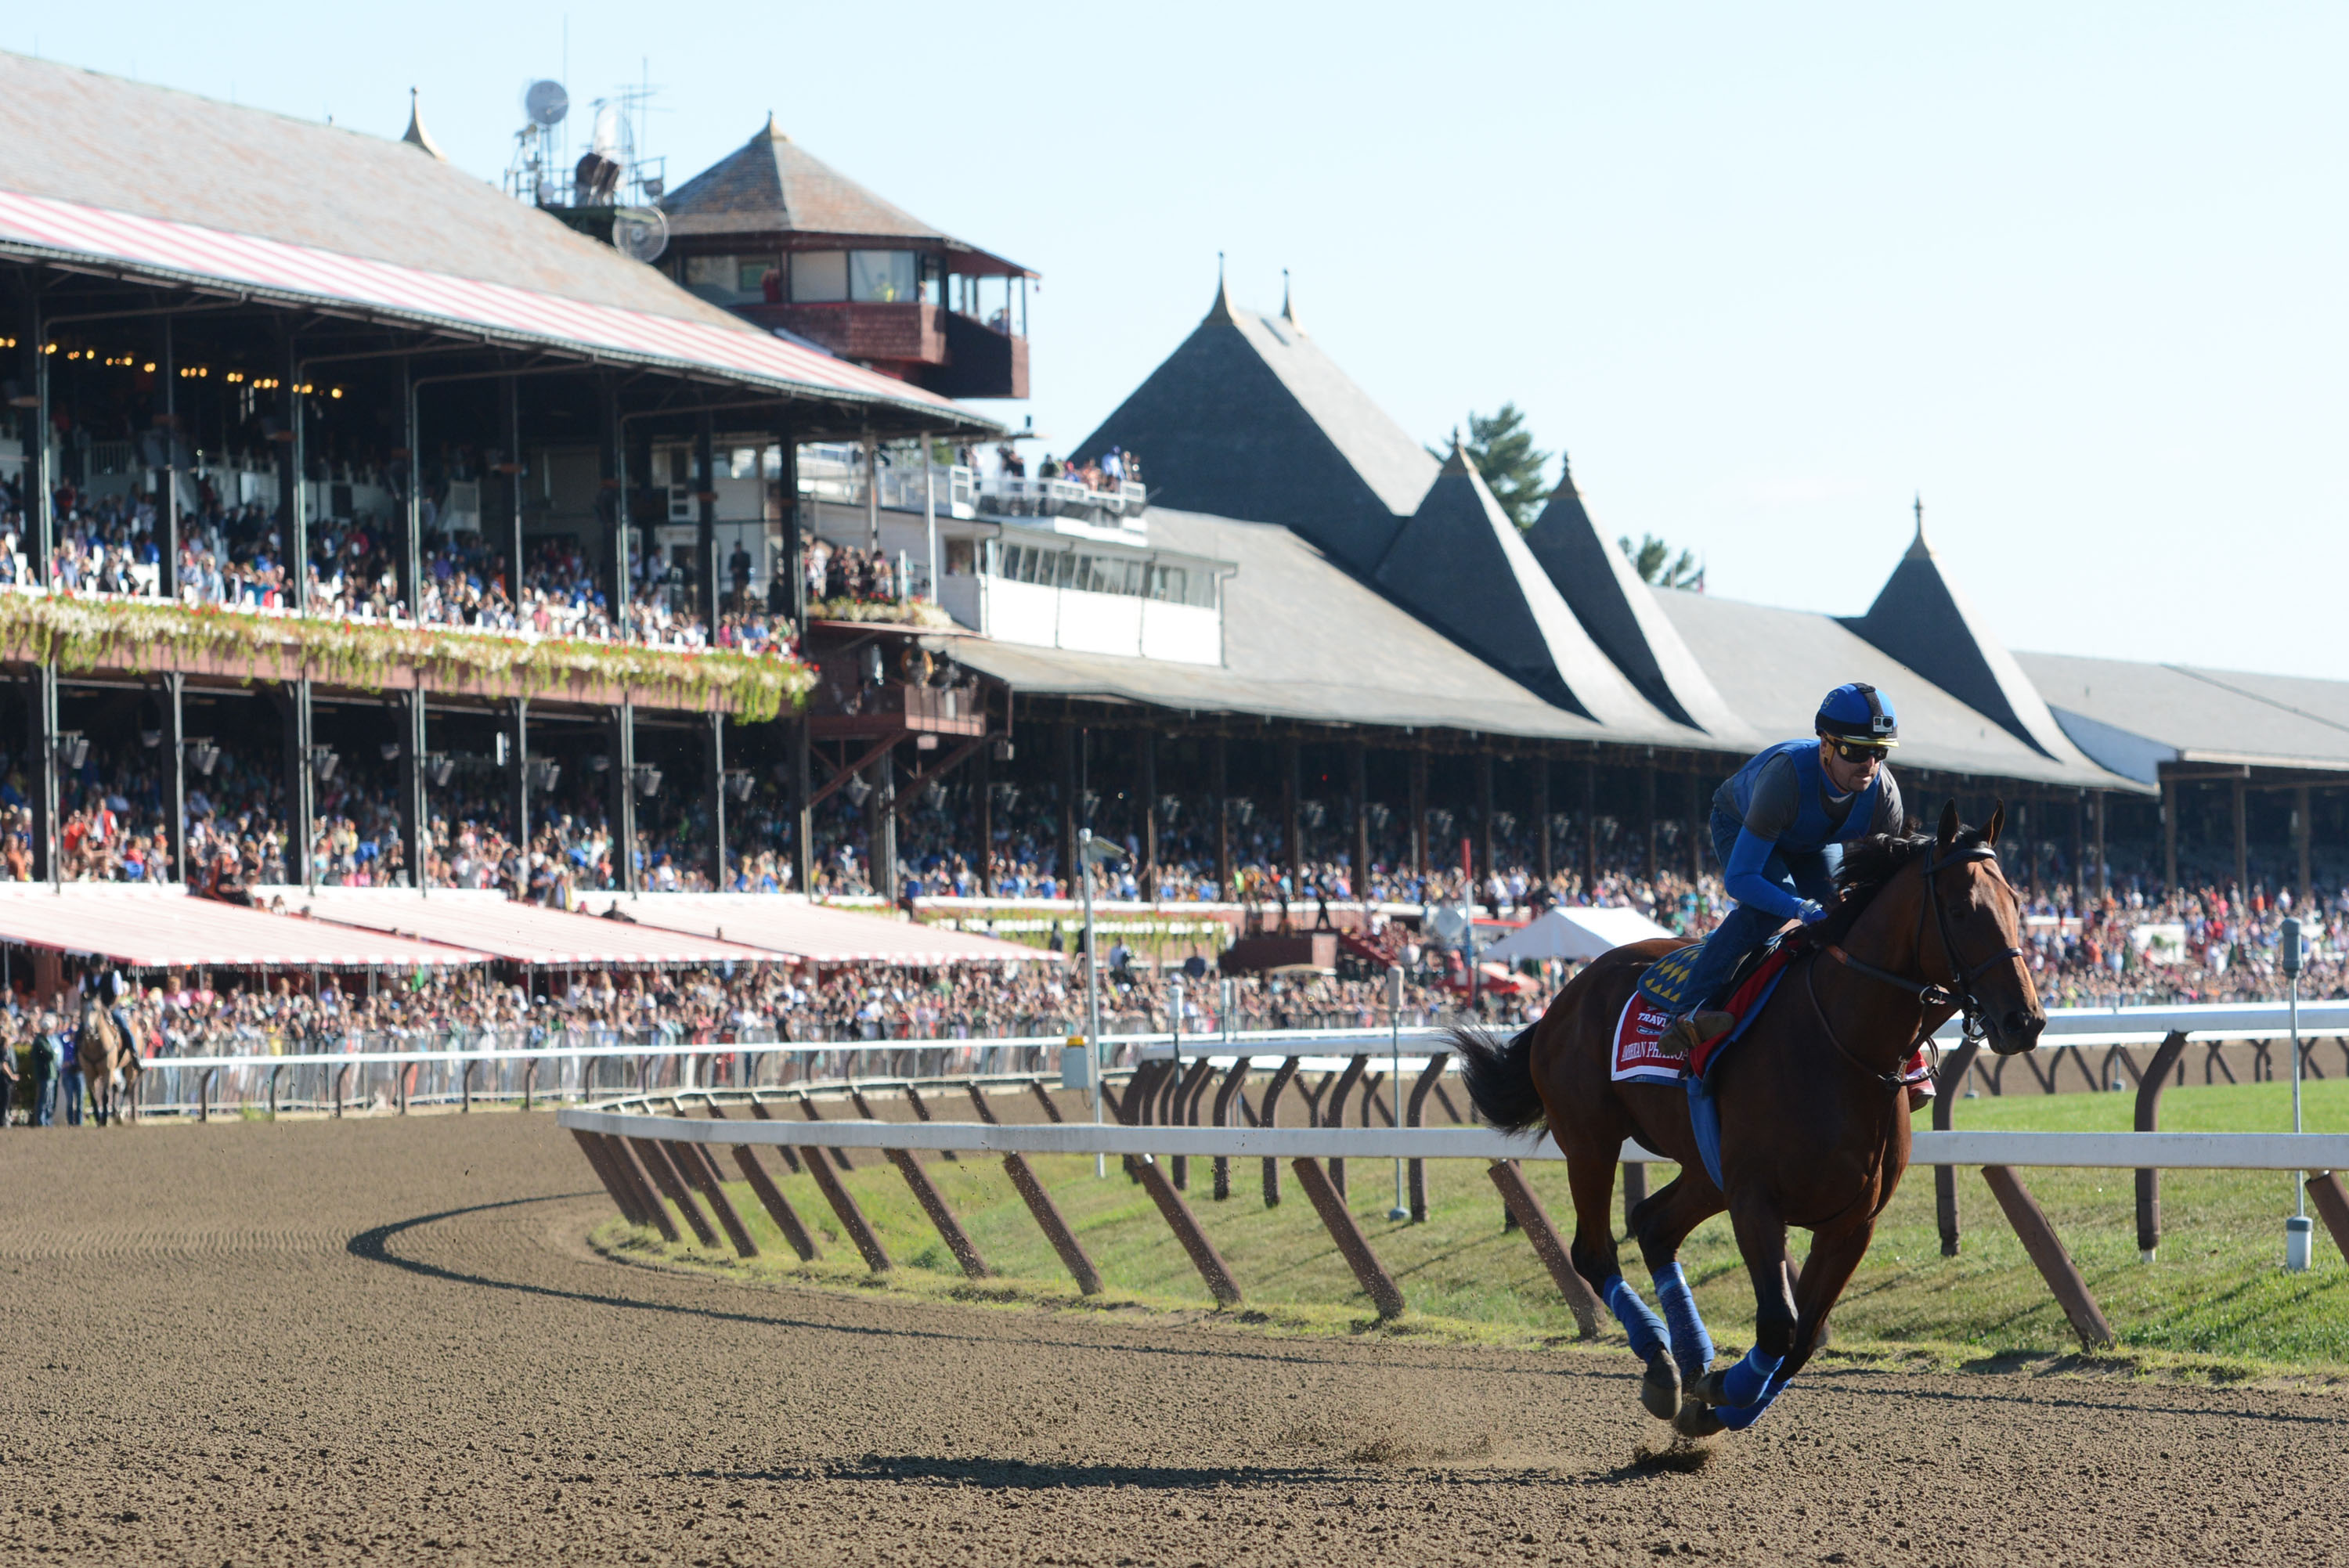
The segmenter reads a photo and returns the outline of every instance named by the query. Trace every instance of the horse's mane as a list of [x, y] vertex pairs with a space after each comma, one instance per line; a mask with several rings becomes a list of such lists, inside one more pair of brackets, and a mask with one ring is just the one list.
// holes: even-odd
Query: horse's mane
[[[1938, 840], [1931, 834], [1901, 835], [1872, 834], [1847, 844], [1835, 878], [1838, 897], [1827, 919], [1812, 930], [1823, 941], [1838, 944], [1845, 941], [1856, 922], [1895, 875], [1934, 848]], [[1962, 852], [1983, 842], [1982, 830], [1966, 825], [1961, 828], [1951, 848], [1953, 853]]]

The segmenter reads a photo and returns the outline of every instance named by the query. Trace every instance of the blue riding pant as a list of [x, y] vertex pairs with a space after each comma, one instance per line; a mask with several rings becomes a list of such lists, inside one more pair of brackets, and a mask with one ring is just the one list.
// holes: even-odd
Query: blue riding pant
[[[1783, 917], [1738, 903], [1707, 939], [1692, 968], [1689, 991], [1692, 1009], [1717, 1005], [1733, 971], [1745, 955], [1762, 944], [1783, 923]], [[1760, 874], [1799, 897], [1826, 903], [1834, 900], [1834, 860], [1829, 856], [1831, 848], [1809, 851], [1774, 850]], [[1734, 816], [1717, 808], [1711, 813], [1710, 828], [1719, 863], [1725, 868], [1743, 826]]]

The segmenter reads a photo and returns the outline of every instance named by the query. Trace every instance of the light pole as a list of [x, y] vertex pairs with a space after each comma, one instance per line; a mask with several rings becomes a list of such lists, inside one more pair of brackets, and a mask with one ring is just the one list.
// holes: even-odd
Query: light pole
[[[2297, 918], [2287, 916], [2282, 923], [2279, 941], [2279, 965], [2287, 979], [2291, 1041], [2292, 1111], [2295, 1135], [2303, 1132], [2301, 1049], [2297, 987], [2303, 964], [2302, 923]], [[2305, 1210], [2305, 1171], [2295, 1175], [2295, 1214], [2287, 1220], [2286, 1266], [2288, 1272], [2306, 1272], [2310, 1263], [2313, 1225]]]

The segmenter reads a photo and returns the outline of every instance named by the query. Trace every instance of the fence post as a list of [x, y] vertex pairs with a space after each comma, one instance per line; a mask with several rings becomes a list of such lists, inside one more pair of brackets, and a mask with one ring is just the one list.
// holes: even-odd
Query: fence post
[[[1231, 1126], [1231, 1109], [1250, 1068], [1251, 1061], [1244, 1047], [1218, 1087], [1212, 1106], [1212, 1125], [1218, 1127]], [[1230, 1194], [1230, 1161], [1228, 1156], [1214, 1156], [1211, 1170], [1213, 1200], [1218, 1202], [1226, 1201]]]
[[[1962, 1083], [1979, 1050], [1979, 1041], [1965, 1040], [1946, 1057], [1935, 1083], [1936, 1093], [1930, 1115], [1934, 1130], [1950, 1130], [1958, 1086]], [[1934, 1169], [1936, 1211], [1941, 1254], [1948, 1258], [1960, 1254], [1960, 1211], [1953, 1167], [1937, 1164]]]
[[2305, 1190], [2344, 1259], [2349, 1259], [2349, 1193], [2345, 1193], [2338, 1176], [2333, 1172], [2323, 1172], [2309, 1178], [2305, 1183]]
[[534, 1079], [539, 1065], [539, 1058], [533, 1057], [525, 1063], [523, 1081], [523, 1109], [527, 1112], [533, 1109]]
[[728, 1239], [741, 1258], [758, 1257], [760, 1252], [733, 1206], [723, 1191], [719, 1171], [707, 1149], [698, 1143], [679, 1143], [677, 1149], [688, 1153], [688, 1178], [696, 1186], [716, 1216]]
[[1242, 1296], [1225, 1263], [1197, 1222], [1181, 1194], [1175, 1191], [1157, 1164], [1149, 1155], [1128, 1157], [1127, 1168], [1147, 1191], [1220, 1305], [1239, 1305]]
[[280, 1068], [272, 1068], [268, 1079], [267, 1108], [269, 1119], [274, 1121], [277, 1116], [278, 1088], [280, 1076], [284, 1069]]
[[604, 1139], [605, 1152], [626, 1184], [636, 1195], [640, 1208], [667, 1242], [674, 1243], [680, 1240], [680, 1235], [644, 1164], [638, 1158], [628, 1140], [618, 1136], [607, 1135]]
[[[1346, 1068], [1340, 1073], [1325, 1106], [1317, 1107], [1316, 1125], [1341, 1129], [1344, 1125], [1345, 1104], [1353, 1088], [1362, 1078], [1371, 1059], [1366, 1056], [1357, 1055], [1350, 1059]], [[1328, 1176], [1337, 1193], [1342, 1198], [1348, 1192], [1344, 1160], [1333, 1158], [1328, 1161]]]
[[[909, 1078], [905, 1085], [905, 1091], [910, 1106], [918, 1120], [926, 1123], [933, 1120], [931, 1111], [914, 1083]], [[954, 1150], [940, 1150], [940, 1158], [946, 1161], [957, 1162], [957, 1156]]]
[[470, 1114], [472, 1085], [477, 1062], [469, 1058], [463, 1065], [460, 1085], [460, 1112]]
[[1317, 1161], [1307, 1156], [1290, 1161], [1300, 1185], [1382, 1320], [1401, 1315], [1405, 1307], [1404, 1298], [1391, 1274], [1380, 1263], [1347, 1206], [1346, 1201]]
[[[1258, 1126], [1266, 1128], [1276, 1127], [1279, 1100], [1298, 1073], [1302, 1058], [1291, 1057], [1285, 1059], [1268, 1086], [1261, 1101]], [[1263, 1202], [1267, 1208], [1278, 1206], [1281, 1199], [1278, 1159], [1267, 1156], [1263, 1161]]]
[[339, 1120], [344, 1116], [345, 1085], [350, 1068], [347, 1064], [336, 1069], [334, 1079], [333, 1100], [333, 1117]]
[[885, 1250], [829, 1162], [823, 1158], [823, 1149], [810, 1145], [804, 1164], [872, 1273], [885, 1273], [893, 1266]]
[[[827, 1150], [821, 1146], [811, 1146], [808, 1154], [809, 1162], [812, 1164], [824, 1162], [828, 1154], [842, 1171], [854, 1169], [845, 1148]], [[806, 1120], [820, 1121], [823, 1119], [808, 1094], [802, 1091], [798, 1101]]]
[[[1442, 1047], [1432, 1048], [1426, 1067], [1413, 1085], [1407, 1104], [1406, 1125], [1414, 1128], [1423, 1126], [1425, 1102], [1429, 1094], [1443, 1076], [1448, 1064], [1449, 1052]], [[1408, 1202], [1413, 1223], [1424, 1223], [1429, 1216], [1424, 1160], [1414, 1157], [1407, 1162]]]
[[1986, 1166], [1982, 1173], [2085, 1346], [2093, 1349], [2114, 1343], [2113, 1332], [2044, 1213], [2009, 1167]]
[[650, 1222], [639, 1207], [635, 1194], [627, 1190], [617, 1174], [611, 1167], [595, 1134], [574, 1129], [574, 1136], [583, 1153], [626, 1222], [634, 1226], [646, 1226]]
[[715, 1249], [720, 1241], [692, 1199], [688, 1183], [663, 1140], [630, 1137], [629, 1140], [653, 1181], [662, 1194], [674, 1203], [700, 1244]]
[[[2182, 1057], [2188, 1042], [2184, 1031], [2174, 1031], [2168, 1035], [2139, 1080], [2135, 1107], [2134, 1129], [2141, 1132], [2158, 1131], [2160, 1099], [2170, 1071]], [[2137, 1240], [2142, 1262], [2149, 1264], [2156, 1261], [2160, 1232], [2159, 1170], [2147, 1168], [2135, 1171]]]
[[1488, 1175], [1568, 1304], [1577, 1322], [1578, 1337], [1594, 1338], [1599, 1330], [1599, 1304], [1590, 1286], [1575, 1269], [1566, 1248], [1562, 1245], [1537, 1193], [1526, 1181], [1519, 1162], [1513, 1161], [1495, 1161], [1488, 1168]]
[[[1185, 1072], [1169, 1074], [1174, 1087], [1167, 1109], [1167, 1122], [1177, 1125], [1195, 1125], [1196, 1100], [1213, 1069], [1210, 1062], [1203, 1056]], [[1188, 1160], [1185, 1155], [1171, 1156], [1172, 1178], [1177, 1189], [1187, 1190]]]
[[1097, 1269], [1022, 1154], [1012, 1152], [1003, 1156], [1004, 1170], [1077, 1284], [1082, 1295], [1101, 1294], [1104, 1285]]
[[802, 1261], [812, 1261], [818, 1255], [814, 1241], [787, 1200], [759, 1162], [750, 1145], [736, 1145], [733, 1156], [744, 1177], [786, 1241]]
[[199, 1076], [199, 1122], [208, 1122], [210, 1096], [212, 1083], [218, 1072], [217, 1068], [204, 1069]]
[[894, 1149], [883, 1151], [895, 1165], [968, 1278], [985, 1278], [990, 1272], [978, 1251], [911, 1150]]

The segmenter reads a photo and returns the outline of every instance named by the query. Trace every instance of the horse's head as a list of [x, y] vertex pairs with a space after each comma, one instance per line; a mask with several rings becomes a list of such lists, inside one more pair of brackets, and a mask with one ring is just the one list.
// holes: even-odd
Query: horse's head
[[1935, 977], [1955, 993], [1971, 992], [1988, 1030], [1992, 1049], [2003, 1056], [2033, 1050], [2047, 1018], [2023, 957], [2022, 904], [1996, 859], [1995, 847], [2004, 825], [2003, 802], [1997, 802], [1988, 821], [1977, 830], [1962, 826], [1954, 800], [1944, 805], [1930, 853], [1930, 895], [1938, 903], [1921, 945], [1929, 966], [1940, 964], [1947, 972]]

